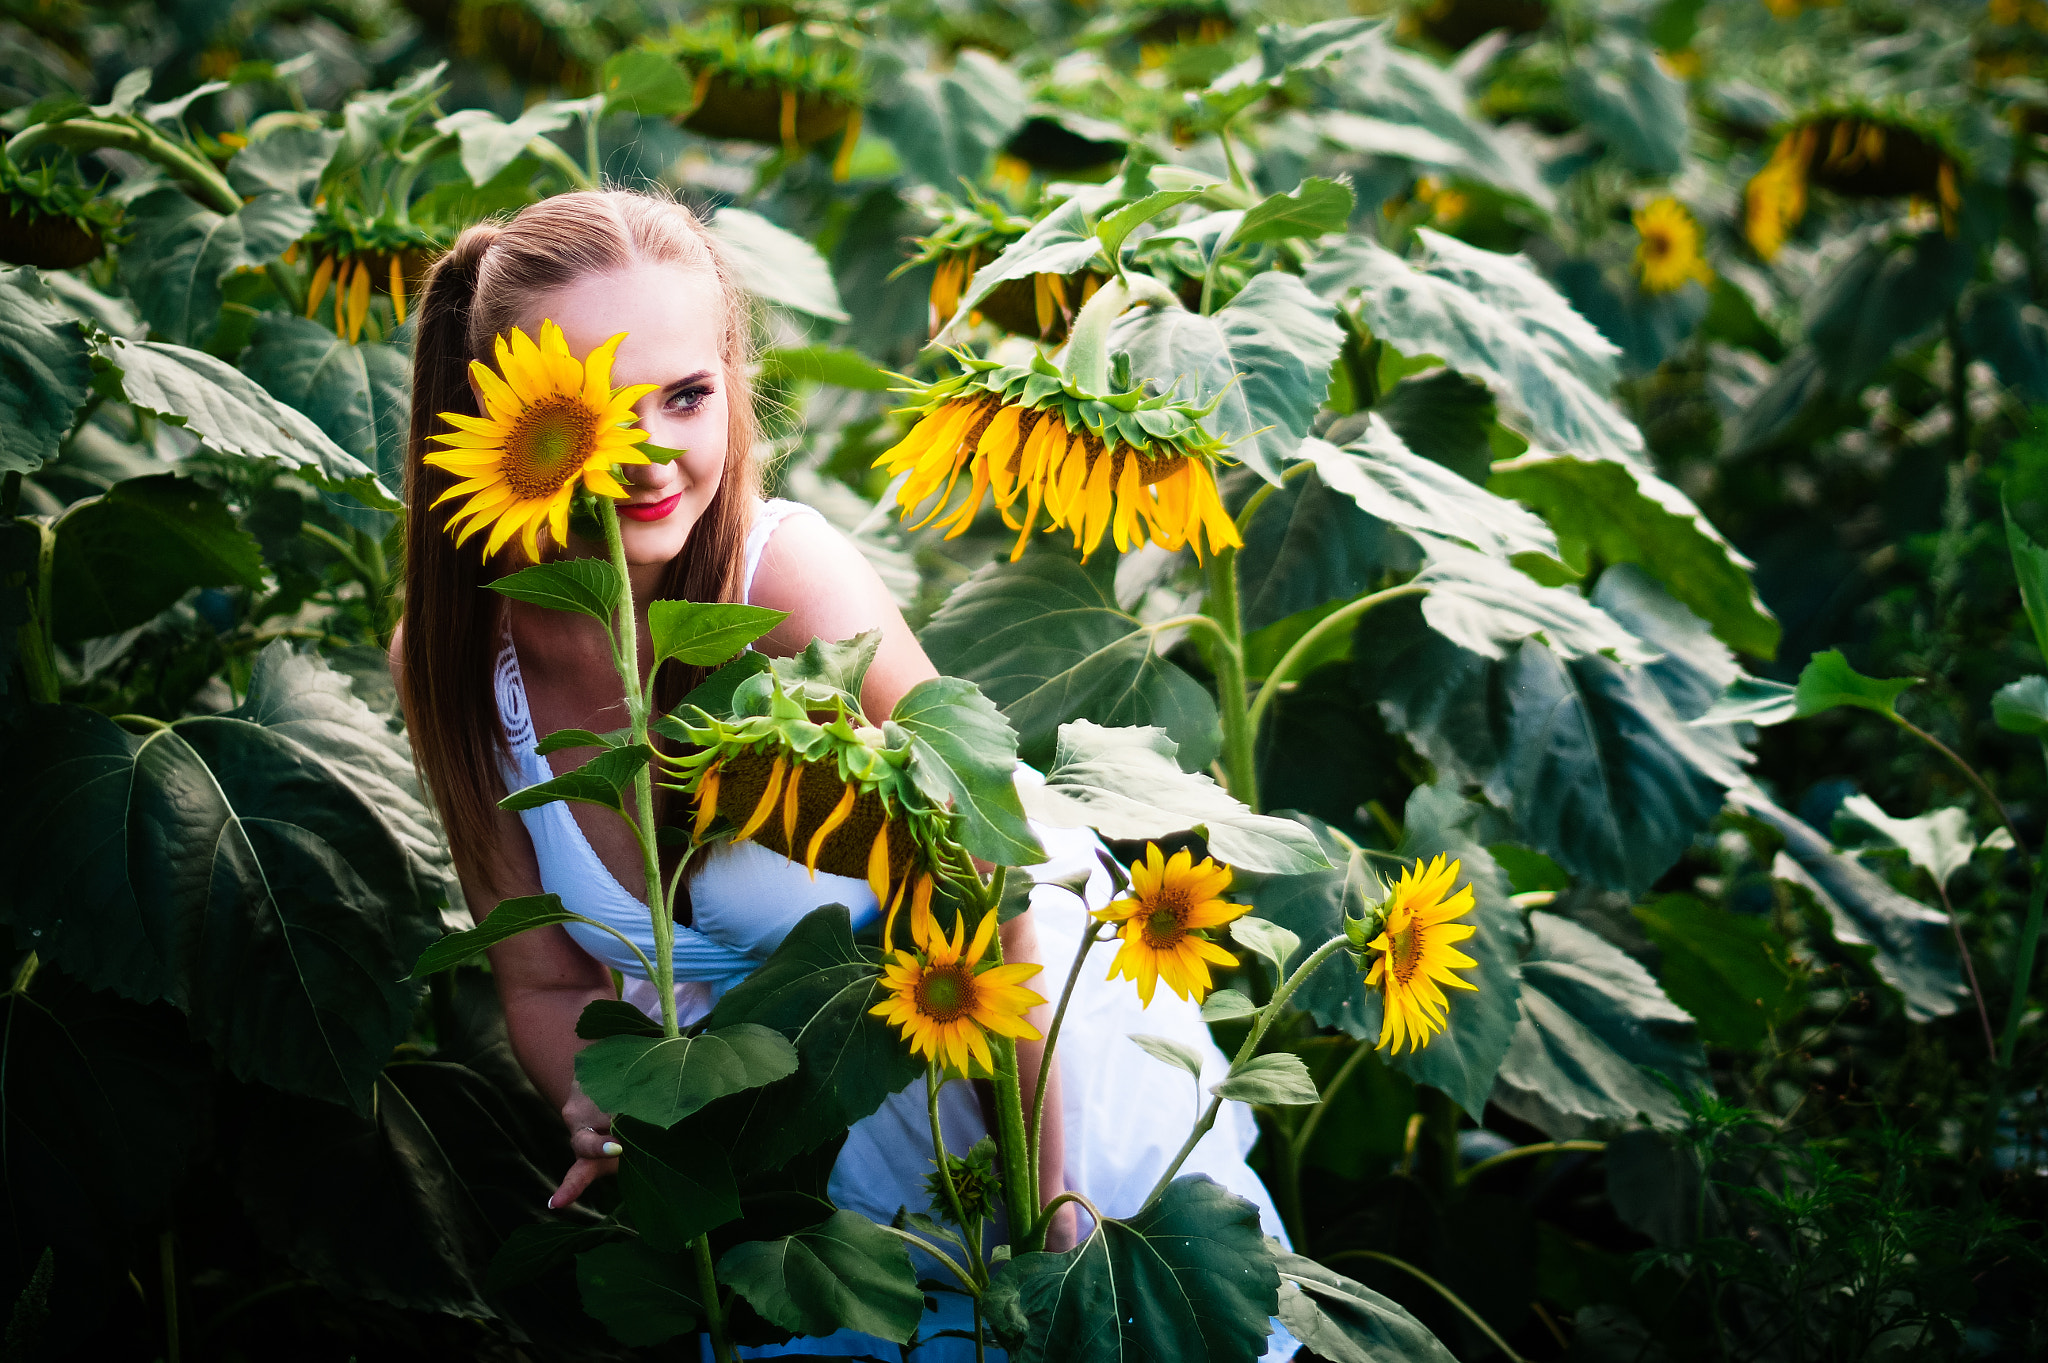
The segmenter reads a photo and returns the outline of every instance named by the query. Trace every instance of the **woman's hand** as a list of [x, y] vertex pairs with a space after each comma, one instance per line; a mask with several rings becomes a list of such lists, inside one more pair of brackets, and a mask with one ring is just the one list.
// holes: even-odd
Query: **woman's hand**
[[615, 1173], [622, 1148], [611, 1136], [611, 1120], [576, 1085], [561, 1112], [570, 1130], [570, 1146], [577, 1158], [548, 1203], [551, 1209], [563, 1207], [577, 1200], [597, 1178]]

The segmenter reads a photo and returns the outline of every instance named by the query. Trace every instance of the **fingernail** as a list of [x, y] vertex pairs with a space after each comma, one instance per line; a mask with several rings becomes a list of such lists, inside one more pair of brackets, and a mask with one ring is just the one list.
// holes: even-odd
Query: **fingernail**
[[623, 1148], [621, 1144], [611, 1141], [606, 1141], [602, 1147], [602, 1153], [608, 1157], [615, 1157], [623, 1153]]
[[556, 1199], [552, 1194], [547, 1203], [548, 1208], [552, 1210], [556, 1208]]

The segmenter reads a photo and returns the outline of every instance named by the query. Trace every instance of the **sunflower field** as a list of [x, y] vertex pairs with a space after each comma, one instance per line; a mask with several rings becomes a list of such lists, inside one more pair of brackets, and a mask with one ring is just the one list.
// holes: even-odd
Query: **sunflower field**
[[[2048, 950], [2048, 4], [2034, 0], [224, 0], [0, 0], [0, 927], [9, 948], [0, 1023], [0, 1359], [728, 1359], [857, 1330], [900, 1358], [1251, 1361], [1282, 1326], [1308, 1361], [2037, 1359], [2048, 1355]], [[780, 617], [735, 603], [653, 602], [652, 659], [717, 670], [668, 714], [643, 695], [622, 552], [507, 571], [496, 591], [597, 617], [621, 667], [632, 723], [543, 741], [599, 755], [504, 807], [581, 799], [626, 818], [648, 856], [739, 840], [871, 884], [888, 917], [878, 932], [820, 908], [695, 1027], [606, 1000], [582, 1015], [578, 1081], [619, 1123], [620, 1175], [551, 1210], [569, 1152], [560, 1115], [518, 1066], [483, 949], [574, 916], [553, 896], [468, 905], [413, 762], [388, 661], [403, 582], [412, 336], [427, 271], [465, 226], [603, 185], [669, 193], [697, 210], [753, 298], [759, 460], [771, 492], [818, 508], [873, 564], [940, 672], [882, 717], [859, 708], [873, 635], [770, 661], [745, 649]], [[1036, 1171], [1041, 1101], [1017, 1066], [1023, 1011], [1088, 970], [1200, 1003], [1229, 1073], [1156, 1036], [1131, 1042], [1192, 1076], [1194, 1130], [1141, 1209], [1054, 1253]], [[994, 1140], [929, 1162], [932, 1207], [885, 1224], [833, 1205], [825, 1186], [847, 1128], [911, 1085], [984, 1080]], [[1043, 854], [1025, 817], [1100, 834], [1119, 896], [1043, 974], [1002, 960], [994, 929], [1024, 906]], [[1227, 1103], [1248, 1104], [1286, 1243], [1182, 1159]], [[575, 513], [618, 530], [596, 455]], [[551, 363], [558, 330], [505, 352]], [[627, 411], [592, 357], [588, 391]], [[432, 456], [469, 469], [479, 436]]]

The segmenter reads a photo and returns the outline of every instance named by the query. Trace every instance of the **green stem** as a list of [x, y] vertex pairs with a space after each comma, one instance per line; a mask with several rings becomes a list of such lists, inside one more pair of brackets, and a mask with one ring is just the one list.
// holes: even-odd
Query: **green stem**
[[1527, 1363], [1479, 1314], [1442, 1283], [1415, 1266], [1394, 1256], [1372, 1250], [1346, 1250], [1322, 1260], [1327, 1266], [1345, 1258], [1363, 1258], [1386, 1263], [1410, 1274], [1439, 1294], [1445, 1301], [1461, 1313], [1494, 1344], [1511, 1363]]
[[878, 1228], [897, 1237], [912, 1246], [928, 1254], [953, 1274], [970, 1296], [978, 1297], [980, 1289], [970, 1274], [950, 1255], [927, 1239], [896, 1227], [877, 1222]]
[[1482, 1173], [1500, 1165], [1522, 1159], [1557, 1153], [1578, 1152], [1594, 1153], [1606, 1150], [1606, 1142], [1593, 1140], [1566, 1140], [1535, 1143], [1513, 1148], [1479, 1162], [1458, 1174], [1457, 1181], [1461, 1185]]
[[582, 121], [585, 149], [585, 168], [589, 180], [593, 185], [601, 183], [603, 177], [599, 143], [598, 114], [594, 109], [586, 108]]
[[[1314, 951], [1300, 966], [1279, 985], [1269, 1003], [1256, 1014], [1253, 1025], [1232, 1061], [1230, 1071], [1234, 1075], [1255, 1054], [1259, 1042], [1290, 996], [1308, 976], [1339, 950], [1347, 947], [1347, 939], [1340, 933]], [[1212, 1098], [1181, 1147], [1145, 1199], [1144, 1205], [1149, 1206], [1165, 1191], [1188, 1156], [1213, 1126], [1224, 1100], [1218, 1095]]]
[[1004, 1196], [1012, 1227], [1031, 1225], [1038, 1208], [1038, 1178], [1024, 1123], [1016, 1044], [1013, 1038], [992, 1036], [988, 1039], [996, 1062], [994, 1086], [998, 1125], [998, 1142], [1005, 1166]]
[[2000, 819], [2013, 841], [2014, 849], [2023, 862], [2028, 858], [2027, 847], [2004, 806], [1980, 774], [1965, 760], [1935, 736], [1894, 712], [1887, 712], [1887, 717], [1903, 729], [1948, 759], [1980, 792]]
[[979, 1246], [968, 1240], [972, 1233], [951, 1174], [948, 1151], [944, 1143], [939, 1108], [939, 1099], [943, 1086], [935, 1060], [926, 1068], [927, 1104], [934, 1160], [948, 1209], [963, 1236], [963, 1243], [977, 1271], [970, 1285], [979, 1286]]
[[[1044, 1101], [1052, 1070], [1053, 1058], [1064, 1020], [1085, 959], [1104, 925], [1101, 920], [1091, 918], [1080, 942], [1057, 1005], [1043, 1045], [1039, 1070], [1029, 1111], [1029, 1161], [1035, 1171], [1038, 1166], [1043, 1137]], [[1039, 1201], [1034, 1188], [1034, 1203]]]
[[68, 119], [34, 125], [15, 135], [6, 145], [7, 155], [18, 162], [23, 154], [45, 144], [61, 146], [74, 152], [113, 149], [141, 156], [184, 180], [203, 202], [220, 213], [233, 213], [243, 202], [223, 175], [198, 153], [175, 144], [140, 118], [126, 116], [111, 120], [92, 118]]
[[353, 545], [318, 524], [307, 522], [300, 526], [302, 534], [324, 545], [339, 556], [345, 565], [363, 584], [373, 597], [384, 587], [383, 582], [374, 578], [368, 566], [358, 556]]
[[577, 189], [593, 189], [598, 187], [595, 179], [586, 173], [574, 158], [547, 136], [536, 136], [529, 141], [527, 149], [543, 161], [561, 171]]
[[1988, 1013], [1988, 1008], [1974, 964], [1974, 960], [1964, 936], [1961, 923], [1943, 881], [1936, 877], [1935, 887], [1953, 936], [1965, 974], [1967, 984], [1977, 1011], [1987, 1048], [1987, 1058], [1997, 1063], [1998, 1050]]
[[1249, 732], [1255, 741], [1266, 712], [1282, 685], [1289, 680], [1296, 664], [1332, 633], [1342, 629], [1380, 604], [1403, 597], [1425, 595], [1429, 589], [1426, 585], [1405, 584], [1361, 597], [1345, 605], [1311, 626], [1281, 657], [1263, 683], [1249, 709], [1247, 721]]
[[2048, 848], [2044, 848], [2041, 862], [2036, 866], [2015, 960], [2010, 997], [1998, 1053], [1998, 1060], [2001, 1070], [2009, 1070], [2014, 1061], [2022, 1021], [2031, 985], [2036, 953], [2043, 922], [2044, 895], [2048, 895]]
[[57, 669], [53, 630], [52, 599], [56, 537], [54, 527], [36, 521], [16, 522], [32, 525], [39, 537], [34, 579], [26, 585], [31, 617], [17, 627], [17, 649], [29, 700], [36, 703], [54, 704], [60, 700], [61, 684]]
[[1217, 693], [1224, 739], [1223, 764], [1231, 795], [1256, 812], [1260, 807], [1257, 788], [1255, 735], [1246, 706], [1246, 684], [1242, 653], [1242, 628], [1234, 566], [1236, 550], [1226, 548], [1213, 553], [1206, 567], [1208, 589], [1203, 611], [1214, 623], [1222, 645], [1215, 651]]
[[1034, 1252], [1042, 1246], [1051, 1224], [1060, 1207], [1069, 1203], [1080, 1205], [1088, 1211], [1096, 1226], [1100, 1227], [1103, 1217], [1096, 1205], [1083, 1194], [1071, 1190], [1062, 1192], [1049, 1202], [1032, 1225], [1029, 1234], [1017, 1243], [1018, 1253]]
[[1143, 273], [1121, 274], [1102, 285], [1080, 310], [1071, 326], [1061, 365], [1064, 376], [1078, 389], [1099, 396], [1108, 392], [1110, 377], [1110, 352], [1107, 339], [1116, 320], [1132, 305], [1148, 303], [1163, 307], [1179, 307], [1178, 297], [1152, 277]]
[[161, 1285], [162, 1289], [167, 1363], [179, 1363], [182, 1352], [174, 1236], [172, 1230], [164, 1230], [159, 1237]]
[[1312, 462], [1304, 460], [1286, 469], [1281, 476], [1279, 484], [1264, 481], [1251, 493], [1235, 519], [1235, 525], [1240, 538], [1244, 537], [1256, 514], [1270, 497], [1278, 491], [1280, 486], [1295, 480], [1313, 470], [1315, 466]]
[[733, 1363], [734, 1355], [725, 1338], [723, 1312], [720, 1304], [714, 1264], [711, 1255], [708, 1233], [697, 1237], [693, 1243], [699, 1288], [706, 1325], [716, 1363]]

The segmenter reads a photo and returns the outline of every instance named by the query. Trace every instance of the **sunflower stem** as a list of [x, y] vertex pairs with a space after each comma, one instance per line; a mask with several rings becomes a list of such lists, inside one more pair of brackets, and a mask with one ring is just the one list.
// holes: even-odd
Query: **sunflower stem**
[[1260, 807], [1257, 789], [1255, 733], [1249, 719], [1242, 649], [1242, 628], [1235, 571], [1235, 549], [1223, 548], [1213, 553], [1207, 566], [1208, 593], [1203, 612], [1215, 623], [1220, 642], [1213, 655], [1224, 740], [1223, 763], [1231, 795], [1256, 812]]
[[[1104, 925], [1101, 920], [1090, 918], [1077, 950], [1049, 1027], [1041, 1056], [1039, 1071], [1029, 1112], [1030, 1120], [1029, 1160], [1032, 1168], [1037, 1169], [1043, 1137], [1044, 1100], [1052, 1068], [1053, 1058], [1065, 1016], [1086, 957], [1097, 939]], [[1035, 1188], [1033, 1202], [1038, 1201]]]
[[714, 1264], [711, 1255], [708, 1233], [697, 1236], [692, 1245], [706, 1326], [711, 1342], [714, 1359], [719, 1363], [733, 1363], [734, 1355], [725, 1337], [723, 1314], [720, 1304]]
[[972, 1242], [972, 1234], [952, 1176], [949, 1162], [950, 1156], [944, 1142], [939, 1109], [939, 1098], [944, 1081], [939, 1078], [939, 1065], [935, 1059], [927, 1065], [926, 1078], [928, 1112], [935, 1163], [948, 1208], [956, 1225], [961, 1228], [963, 1241], [974, 1276], [971, 1285], [977, 1288], [982, 1285], [983, 1268], [978, 1244]]
[[[1231, 1063], [1229, 1074], [1234, 1076], [1256, 1053], [1258, 1044], [1291, 995], [1311, 974], [1340, 949], [1348, 945], [1347, 938], [1340, 933], [1314, 951], [1277, 987], [1270, 1001], [1255, 1015], [1253, 1025]], [[1224, 1099], [1212, 1090], [1212, 1098], [1181, 1147], [1146, 1197], [1144, 1205], [1148, 1206], [1163, 1194], [1195, 1147], [1213, 1126]]]
[[1071, 326], [1061, 366], [1063, 375], [1072, 386], [1095, 397], [1108, 393], [1110, 385], [1110, 357], [1109, 336], [1116, 320], [1134, 304], [1180, 307], [1178, 298], [1151, 276], [1140, 273], [1121, 275], [1104, 283], [1079, 311]]
[[1404, 584], [1359, 598], [1341, 607], [1312, 626], [1286, 650], [1262, 684], [1248, 711], [1247, 724], [1251, 738], [1255, 741], [1266, 713], [1282, 685], [1291, 679], [1292, 670], [1317, 645], [1333, 633], [1349, 626], [1357, 619], [1384, 602], [1408, 596], [1426, 595], [1430, 588], [1413, 584]]

